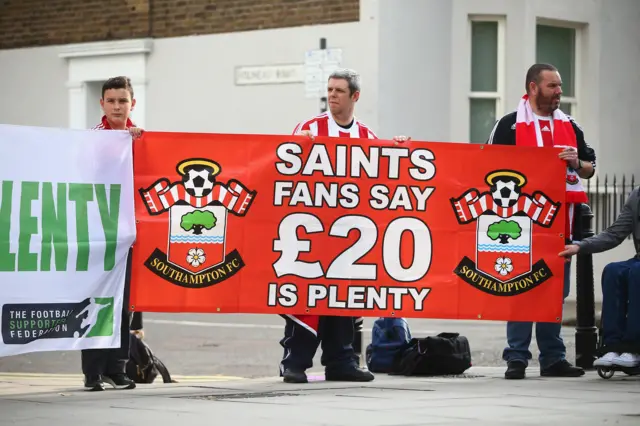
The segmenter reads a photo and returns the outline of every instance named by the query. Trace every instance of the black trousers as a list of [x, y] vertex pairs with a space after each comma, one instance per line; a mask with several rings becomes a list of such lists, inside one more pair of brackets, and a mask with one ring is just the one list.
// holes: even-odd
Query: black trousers
[[123, 312], [121, 328], [120, 327], [121, 339], [121, 344], [120, 348], [106, 349], [90, 349], [81, 351], [82, 373], [88, 376], [103, 375], [113, 375], [125, 373], [125, 368], [129, 355], [129, 324], [130, 316], [128, 312]]
[[111, 349], [90, 349], [81, 351], [81, 361], [83, 374], [87, 376], [124, 374], [126, 363], [129, 357], [129, 329], [135, 330], [142, 329], [142, 313], [138, 312], [132, 313], [128, 311], [130, 290], [131, 270], [132, 253], [130, 249], [128, 257], [121, 317], [121, 325], [120, 330], [121, 338], [120, 347]]
[[313, 366], [313, 359], [319, 345], [322, 349], [321, 364], [328, 370], [336, 371], [357, 366], [357, 357], [353, 349], [354, 333], [354, 317], [320, 316], [317, 336], [307, 329], [284, 315], [285, 323], [285, 334], [280, 343], [284, 350], [284, 354], [281, 364], [281, 372], [288, 368], [296, 370], [307, 370]]
[[360, 360], [360, 356], [362, 353], [362, 340], [363, 318], [361, 317], [354, 317], [354, 337], [353, 346], [356, 358], [359, 365]]

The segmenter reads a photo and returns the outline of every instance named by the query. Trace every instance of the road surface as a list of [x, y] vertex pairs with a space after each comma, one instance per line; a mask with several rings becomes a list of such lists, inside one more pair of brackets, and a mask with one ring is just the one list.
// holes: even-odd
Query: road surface
[[[282, 349], [279, 344], [283, 331], [284, 319], [274, 315], [165, 314], [154, 313], [144, 313], [145, 340], [174, 375], [205, 376], [220, 375], [252, 378], [278, 376], [278, 363], [282, 355]], [[477, 366], [503, 366], [501, 354], [505, 344], [505, 324], [501, 322], [475, 321], [452, 321], [421, 319], [409, 319], [410, 329], [414, 337], [424, 337], [445, 331], [458, 332], [469, 339], [473, 364]], [[0, 358], [0, 373], [12, 372], [29, 373], [80, 374], [80, 351], [36, 353]], [[563, 327], [563, 336], [568, 348], [568, 358], [572, 363], [575, 355], [574, 342], [574, 328]], [[374, 318], [365, 318], [365, 345], [371, 341], [371, 329]], [[320, 348], [314, 361], [313, 371], [321, 371]], [[534, 358], [538, 355], [534, 336], [531, 348]], [[537, 365], [535, 358], [531, 365]]]

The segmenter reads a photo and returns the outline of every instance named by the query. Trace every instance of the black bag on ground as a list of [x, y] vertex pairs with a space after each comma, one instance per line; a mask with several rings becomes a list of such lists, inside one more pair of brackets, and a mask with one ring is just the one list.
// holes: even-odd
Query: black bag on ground
[[410, 341], [409, 346], [398, 359], [393, 374], [406, 376], [425, 375], [435, 376], [440, 375], [454, 375], [461, 374], [472, 366], [471, 361], [471, 355], [469, 343], [467, 338], [456, 333], [441, 333], [436, 336], [423, 338], [414, 338]]
[[172, 380], [167, 368], [154, 354], [148, 345], [141, 339], [130, 333], [130, 347], [129, 358], [126, 364], [126, 374], [132, 380], [137, 383], [145, 383], [149, 384], [153, 382], [160, 373], [164, 383], [176, 383], [176, 381]]

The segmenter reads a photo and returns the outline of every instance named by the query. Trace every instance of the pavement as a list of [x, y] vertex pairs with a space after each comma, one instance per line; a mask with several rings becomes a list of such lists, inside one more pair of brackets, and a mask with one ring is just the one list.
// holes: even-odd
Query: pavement
[[48, 376], [30, 377], [0, 374], [0, 425], [59, 426], [87, 425], [98, 426], [117, 425], [122, 426], [147, 424], [157, 426], [182, 424], [191, 426], [232, 424], [241, 425], [278, 426], [285, 424], [299, 426], [341, 425], [350, 426], [495, 425], [638, 425], [640, 420], [640, 377], [629, 377], [619, 374], [608, 380], [601, 379], [592, 371], [580, 378], [540, 378], [536, 368], [529, 368], [527, 380], [508, 381], [503, 379], [504, 369], [500, 367], [473, 367], [463, 375], [452, 377], [401, 377], [378, 374], [373, 382], [363, 384], [326, 382], [318, 372], [307, 385], [285, 384], [278, 378], [218, 378], [180, 383], [140, 385], [134, 390], [108, 390], [104, 392], [87, 392], [79, 389], [79, 377]]
[[[450, 321], [427, 319], [408, 319], [412, 335], [422, 337], [445, 331], [458, 332], [469, 338], [474, 366], [463, 376], [430, 378], [404, 377], [376, 374], [376, 381], [364, 384], [324, 382], [318, 352], [311, 375], [312, 382], [305, 385], [284, 384], [277, 376], [282, 350], [279, 344], [283, 331], [283, 319], [272, 315], [160, 314], [144, 313], [145, 339], [179, 383], [164, 384], [160, 381], [128, 391], [85, 392], [81, 387], [80, 354], [76, 351], [43, 352], [0, 358], [0, 425], [48, 426], [93, 425], [176, 425], [223, 424], [227, 422], [264, 426], [288, 424], [297, 426], [322, 425], [412, 426], [437, 424], [512, 425], [559, 425], [640, 424], [640, 376], [628, 377], [620, 373], [606, 381], [590, 370], [584, 377], [572, 379], [540, 378], [537, 368], [537, 346], [533, 337], [531, 348], [533, 356], [525, 381], [504, 381], [505, 364], [501, 357], [505, 343], [505, 323], [489, 321]], [[567, 359], [575, 360], [574, 327], [563, 327], [562, 334], [567, 346]], [[365, 344], [370, 343], [373, 318], [365, 318]]]

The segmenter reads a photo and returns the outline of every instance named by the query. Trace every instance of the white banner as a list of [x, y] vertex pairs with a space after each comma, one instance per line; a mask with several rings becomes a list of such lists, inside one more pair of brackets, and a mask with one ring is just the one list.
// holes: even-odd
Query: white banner
[[75, 130], [0, 125], [0, 329], [1, 333], [0, 356], [42, 351], [119, 347], [122, 305], [128, 252], [135, 239], [132, 140], [127, 131]]

